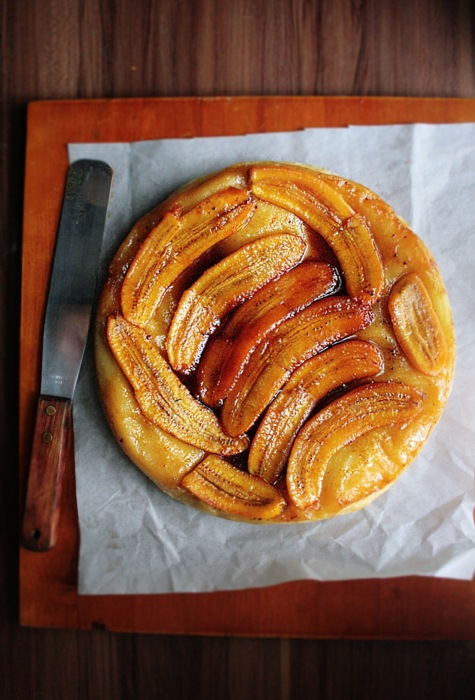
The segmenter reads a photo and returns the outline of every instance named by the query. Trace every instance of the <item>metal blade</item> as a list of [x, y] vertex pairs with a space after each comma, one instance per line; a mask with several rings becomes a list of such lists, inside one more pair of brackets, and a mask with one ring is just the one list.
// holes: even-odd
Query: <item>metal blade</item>
[[99, 258], [101, 248], [112, 179], [112, 169], [104, 162], [91, 160], [80, 160], [73, 163], [68, 170], [46, 311], [43, 339], [41, 394], [72, 399], [77, 381], [87, 339], [97, 278]]

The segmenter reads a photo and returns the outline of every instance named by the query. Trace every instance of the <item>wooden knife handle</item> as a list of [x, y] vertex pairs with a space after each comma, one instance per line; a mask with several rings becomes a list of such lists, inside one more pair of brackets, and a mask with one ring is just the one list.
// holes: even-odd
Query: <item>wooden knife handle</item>
[[70, 400], [60, 398], [40, 396], [38, 403], [33, 440], [23, 525], [22, 542], [26, 548], [36, 551], [48, 551], [56, 542], [60, 508], [60, 500], [65, 464], [68, 453], [67, 448], [69, 432], [72, 418], [72, 405]]

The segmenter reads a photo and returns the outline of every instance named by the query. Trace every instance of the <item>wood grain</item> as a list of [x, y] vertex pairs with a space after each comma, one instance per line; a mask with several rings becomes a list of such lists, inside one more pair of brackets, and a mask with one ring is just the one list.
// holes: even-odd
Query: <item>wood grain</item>
[[[20, 555], [20, 612], [23, 625], [88, 628], [98, 627], [112, 630], [210, 635], [371, 638], [469, 638], [475, 637], [475, 587], [473, 583], [414, 578], [329, 583], [296, 582], [267, 589], [200, 594], [144, 596], [78, 596], [75, 590], [77, 551], [79, 536], [72, 483], [62, 507], [63, 517], [56, 548], [40, 557], [22, 548]], [[29, 110], [24, 220], [21, 342], [20, 446], [26, 445], [32, 421], [31, 402], [36, 390], [35, 381], [39, 370], [42, 308], [45, 302], [47, 282], [61, 202], [62, 183], [67, 167], [67, 142], [116, 141], [195, 135], [236, 134], [250, 132], [362, 123], [373, 124], [408, 121], [475, 121], [475, 100], [400, 98], [243, 97], [239, 98], [161, 98], [36, 102]], [[21, 449], [22, 475], [26, 472], [27, 453]], [[44, 197], [44, 179], [50, 184], [48, 202]], [[67, 481], [73, 482], [72, 458], [67, 473]], [[368, 599], [379, 602], [377, 606], [368, 606]], [[450, 617], [442, 614], [450, 608]]]
[[64, 470], [69, 457], [68, 446], [72, 416], [71, 400], [40, 396], [37, 406], [30, 460], [28, 468], [28, 486], [25, 501], [22, 534], [22, 545], [33, 551], [47, 551], [56, 544]]
[[[0, 391], [0, 465], [0, 695], [5, 698], [51, 700], [169, 697], [184, 698], [298, 698], [302, 697], [473, 698], [475, 694], [475, 642], [379, 641], [192, 637], [161, 635], [116, 634], [100, 629], [88, 631], [19, 628], [18, 619], [17, 412], [20, 297], [20, 260], [27, 102], [34, 100], [122, 97], [248, 95], [373, 95], [475, 98], [474, 7], [468, 0], [282, 0], [255, 2], [239, 0], [5, 0], [0, 3], [0, 130], [0, 197], [2, 216], [0, 220]], [[74, 599], [75, 564], [73, 556], [62, 564], [62, 593], [69, 601]], [[426, 615], [444, 619], [453, 614], [446, 598], [433, 609], [422, 600]], [[407, 606], [400, 621], [393, 607], [393, 624], [403, 627], [415, 611]], [[367, 605], [376, 610], [383, 604], [373, 589], [367, 591]], [[74, 529], [66, 530], [65, 548], [72, 552], [77, 544]], [[52, 187], [46, 167], [44, 189], [55, 203], [58, 193]], [[390, 605], [405, 595], [393, 587], [385, 599]], [[64, 498], [74, 500], [74, 478], [65, 485]], [[455, 583], [452, 595], [465, 596]], [[25, 437], [22, 452], [28, 452], [29, 440]]]

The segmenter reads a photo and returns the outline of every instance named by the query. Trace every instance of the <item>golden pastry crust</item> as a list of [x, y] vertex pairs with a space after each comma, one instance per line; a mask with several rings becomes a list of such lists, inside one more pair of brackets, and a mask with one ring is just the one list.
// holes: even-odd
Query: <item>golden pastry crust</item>
[[182, 188], [135, 224], [112, 261], [98, 306], [95, 334], [96, 370], [101, 401], [113, 433], [128, 457], [164, 492], [182, 502], [215, 515], [252, 523], [301, 522], [322, 519], [358, 510], [389, 488], [419, 453], [441, 415], [451, 387], [455, 360], [455, 342], [451, 310], [438, 265], [425, 245], [381, 198], [364, 186], [319, 169], [296, 164], [263, 162], [238, 164]]

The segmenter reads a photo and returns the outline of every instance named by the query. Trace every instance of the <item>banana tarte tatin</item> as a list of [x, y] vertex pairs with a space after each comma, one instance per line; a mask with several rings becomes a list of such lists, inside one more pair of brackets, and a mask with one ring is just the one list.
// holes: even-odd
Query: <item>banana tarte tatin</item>
[[424, 446], [446, 403], [454, 372], [455, 346], [451, 309], [438, 266], [426, 246], [379, 196], [360, 184], [313, 167], [287, 163], [259, 162], [239, 164], [183, 187], [136, 224], [113, 259], [99, 302], [95, 335], [96, 365], [100, 398], [113, 433], [128, 457], [163, 491], [182, 502], [218, 516], [254, 523], [298, 522], [322, 519], [360, 509], [391, 486]]

